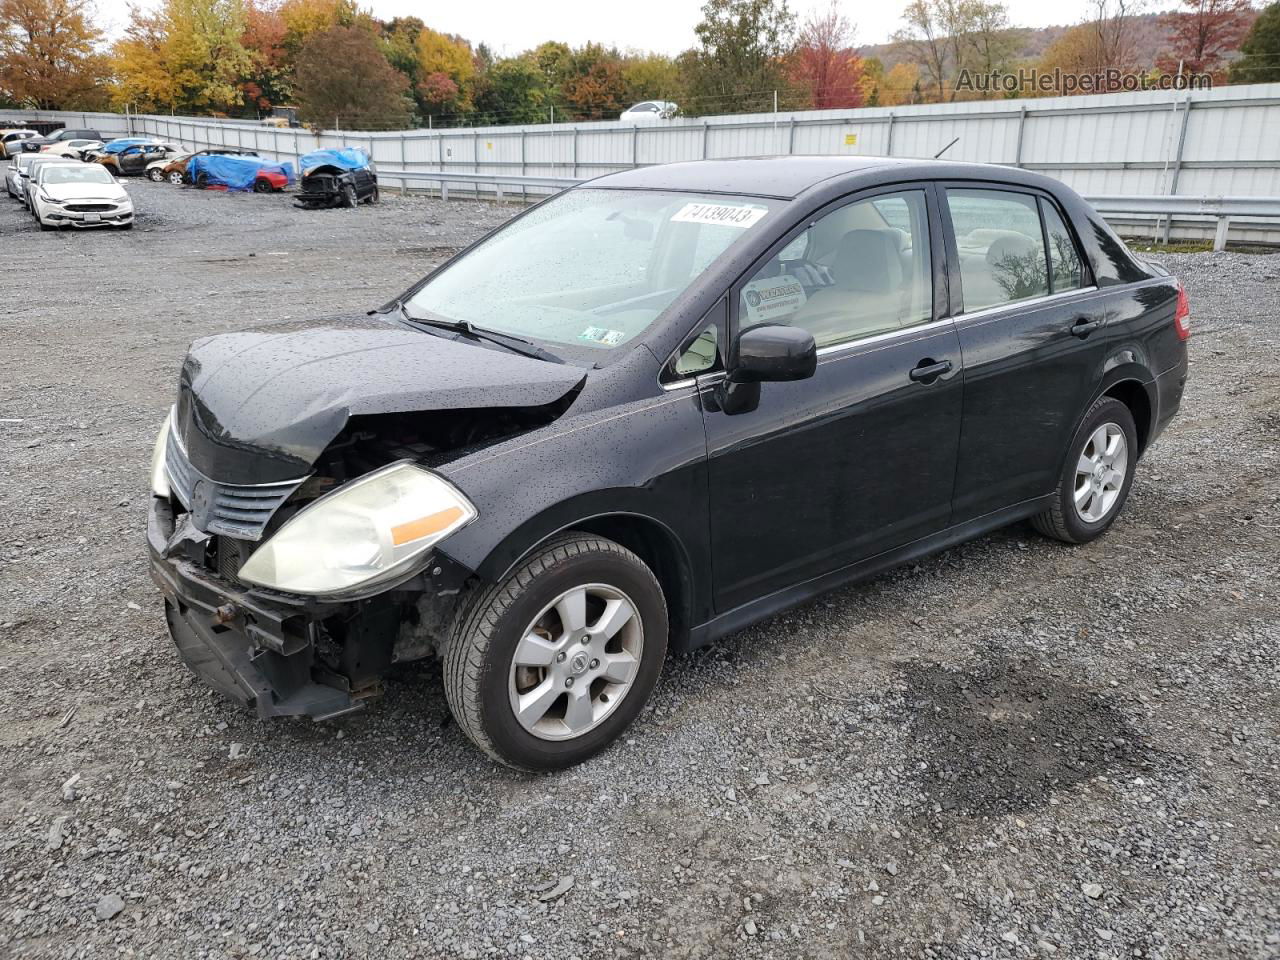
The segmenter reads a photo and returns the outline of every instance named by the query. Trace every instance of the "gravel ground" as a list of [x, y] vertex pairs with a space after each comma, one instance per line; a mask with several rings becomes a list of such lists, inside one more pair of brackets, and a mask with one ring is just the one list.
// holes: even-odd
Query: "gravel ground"
[[1194, 315], [1193, 372], [1181, 416], [1144, 461], [1125, 515], [1101, 542], [1069, 549], [1018, 526], [805, 606], [668, 665], [651, 704], [623, 742], [583, 767], [555, 776], [521, 776], [487, 763], [449, 721], [434, 664], [403, 672], [368, 713], [327, 724], [262, 722], [200, 686], [172, 651], [142, 554], [147, 462], [188, 340], [200, 335], [380, 303], [514, 208], [388, 197], [378, 208], [303, 213], [284, 197], [227, 196], [144, 183], [131, 187], [141, 213], [132, 234], [42, 234], [0, 197], [5, 274], [0, 326], [0, 955], [26, 957], [988, 957], [1280, 957], [1280, 822], [1277, 817], [1280, 626], [1280, 259], [1227, 253], [1165, 257], [1188, 286]]

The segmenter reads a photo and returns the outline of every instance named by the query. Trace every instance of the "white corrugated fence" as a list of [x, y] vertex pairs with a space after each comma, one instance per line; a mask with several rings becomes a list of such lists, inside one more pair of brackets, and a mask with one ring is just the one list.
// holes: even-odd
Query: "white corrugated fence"
[[[1280, 197], [1280, 84], [1255, 84], [1190, 91], [1163, 91], [1023, 100], [978, 101], [950, 104], [678, 119], [640, 126], [611, 122], [380, 132], [309, 131], [277, 128], [253, 122], [146, 115], [0, 112], [0, 127], [10, 120], [55, 120], [116, 135], [144, 134], [202, 147], [223, 145], [251, 149], [274, 160], [293, 160], [316, 147], [361, 146], [371, 151], [383, 182], [397, 186], [395, 173], [404, 170], [582, 179], [629, 167], [684, 160], [784, 154], [819, 154], [930, 157], [954, 141], [945, 158], [1019, 166], [1056, 177], [1086, 196], [1156, 195]], [[1231, 222], [1232, 238], [1280, 243], [1280, 228], [1273, 222], [1240, 218]], [[1173, 237], [1208, 239], [1215, 234], [1213, 220], [1185, 216], [1174, 221]], [[1147, 232], [1154, 221], [1150, 214], [1115, 217], [1130, 232]], [[526, 187], [530, 194], [555, 188]]]

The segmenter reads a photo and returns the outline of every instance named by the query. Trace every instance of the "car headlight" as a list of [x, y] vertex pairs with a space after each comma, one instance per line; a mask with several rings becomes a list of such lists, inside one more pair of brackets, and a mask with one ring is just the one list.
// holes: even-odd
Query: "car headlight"
[[166, 450], [172, 419], [172, 409], [170, 414], [165, 420], [154, 443], [151, 467], [151, 491], [154, 496], [166, 499], [170, 497], [170, 489], [166, 469]]
[[340, 595], [382, 584], [406, 575], [431, 547], [475, 519], [477, 512], [473, 505], [445, 479], [406, 460], [372, 472], [332, 492], [297, 513], [254, 553], [239, 571], [238, 579], [272, 589], [307, 595]]
[[51, 204], [60, 205], [64, 203], [64, 201], [53, 198], [47, 195], [42, 192], [39, 196], [39, 199], [43, 202]]

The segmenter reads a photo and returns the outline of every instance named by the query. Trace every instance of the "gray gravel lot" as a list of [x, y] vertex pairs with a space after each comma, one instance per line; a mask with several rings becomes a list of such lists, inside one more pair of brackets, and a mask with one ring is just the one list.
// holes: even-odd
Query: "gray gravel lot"
[[368, 713], [325, 725], [261, 721], [198, 684], [173, 653], [142, 555], [147, 463], [187, 342], [200, 335], [379, 304], [516, 208], [388, 197], [379, 207], [304, 213], [282, 196], [222, 195], [144, 183], [132, 185], [140, 220], [132, 233], [44, 234], [0, 196], [0, 723], [0, 957], [936, 957], [1280, 957], [1280, 696], [1280, 258], [1226, 253], [1163, 257], [1188, 285], [1195, 323], [1191, 378], [1181, 417], [1144, 460], [1125, 515], [1101, 542], [1069, 549], [1018, 526], [774, 618], [716, 647], [670, 661], [651, 704], [624, 741], [585, 766], [555, 776], [527, 777], [491, 765], [449, 724], [435, 664], [403, 672]]

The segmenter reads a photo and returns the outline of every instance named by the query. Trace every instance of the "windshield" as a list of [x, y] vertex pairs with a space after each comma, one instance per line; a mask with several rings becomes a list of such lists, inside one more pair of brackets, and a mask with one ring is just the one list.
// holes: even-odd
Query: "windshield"
[[641, 334], [715, 259], [756, 230], [784, 205], [782, 201], [736, 196], [708, 196], [686, 193], [579, 188], [549, 199], [486, 240], [433, 277], [404, 304], [407, 315], [417, 318], [464, 322], [530, 339], [597, 350], [615, 349]]
[[104, 167], [96, 165], [47, 165], [42, 171], [40, 178], [41, 184], [78, 183], [106, 184], [114, 183], [114, 178]]

